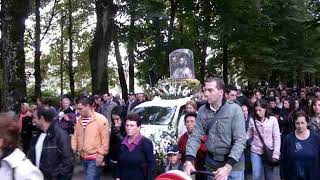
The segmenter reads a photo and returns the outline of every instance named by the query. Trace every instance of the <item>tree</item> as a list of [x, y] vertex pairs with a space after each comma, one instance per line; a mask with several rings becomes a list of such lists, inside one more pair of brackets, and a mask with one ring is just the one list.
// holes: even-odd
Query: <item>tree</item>
[[96, 12], [97, 20], [95, 32], [93, 42], [89, 52], [90, 56], [90, 62], [92, 81], [92, 90], [94, 94], [101, 94], [108, 91], [108, 71], [107, 73], [108, 56], [110, 48], [110, 44], [112, 39], [112, 26], [111, 22], [114, 17], [116, 10], [114, 5], [112, 1], [106, 0], [96, 0]]
[[69, 48], [69, 54], [68, 52], [69, 57], [68, 66], [69, 82], [71, 94], [72, 97], [74, 97], [74, 79], [73, 62], [73, 32], [72, 34], [73, 29], [73, 25], [72, 10], [72, 1], [70, 0], [68, 0], [68, 17], [69, 23], [68, 30]]
[[28, 16], [31, 1], [27, 0], [7, 0], [6, 2], [1, 4], [1, 9], [2, 13], [1, 20], [1, 36], [2, 34], [1, 43], [1, 59], [3, 70], [3, 78], [2, 105], [4, 110], [11, 110], [18, 111], [20, 103], [26, 98], [26, 87], [25, 66], [24, 41], [25, 21]]
[[35, 38], [34, 45], [35, 49], [34, 54], [34, 65], [35, 89], [35, 96], [38, 98], [42, 97], [41, 96], [41, 77], [40, 62], [40, 58], [41, 54], [40, 50], [41, 42], [40, 37], [41, 33], [40, 20], [40, 11], [41, 1], [39, 0], [34, 0], [35, 4]]
[[118, 73], [120, 85], [122, 92], [122, 96], [125, 101], [127, 101], [128, 93], [127, 85], [126, 80], [122, 63], [122, 59], [120, 54], [119, 45], [118, 36], [118, 32], [115, 32], [114, 35], [113, 41], [115, 49], [115, 53], [118, 69]]

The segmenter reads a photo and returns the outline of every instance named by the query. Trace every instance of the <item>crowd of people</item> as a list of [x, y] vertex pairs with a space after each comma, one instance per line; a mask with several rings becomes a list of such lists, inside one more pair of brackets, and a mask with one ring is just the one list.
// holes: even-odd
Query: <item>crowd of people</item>
[[[39, 100], [33, 104], [22, 102], [18, 117], [12, 112], [0, 113], [0, 177], [7, 179], [31, 179], [68, 180], [72, 179], [75, 162], [75, 157], [80, 156], [85, 180], [92, 180], [100, 179], [103, 167], [108, 166], [115, 180], [141, 180], [166, 179], [163, 175], [156, 177], [157, 173], [164, 173], [176, 170], [189, 174], [193, 171], [200, 170], [212, 172], [215, 180], [237, 179], [241, 180], [248, 179], [249, 175], [255, 180], [263, 179], [268, 180], [278, 179], [293, 180], [314, 180], [320, 177], [320, 101], [320, 89], [307, 87], [303, 88], [297, 88], [267, 89], [267, 91], [257, 90], [250, 92], [238, 89], [232, 85], [225, 86], [221, 78], [208, 78], [203, 87], [203, 96], [200, 101], [191, 100], [186, 103], [185, 112], [177, 125], [177, 137], [176, 142], [168, 147], [166, 153], [166, 164], [159, 170], [154, 152], [152, 141], [140, 133], [142, 122], [141, 116], [130, 111], [136, 106], [148, 100], [144, 93], [129, 93], [127, 102], [109, 93], [94, 96], [84, 95], [74, 100], [64, 97], [57, 108], [47, 100], [43, 101]], [[201, 174], [196, 174], [196, 180], [206, 180], [211, 177]], [[275, 172], [276, 167], [280, 167], [280, 178]]]

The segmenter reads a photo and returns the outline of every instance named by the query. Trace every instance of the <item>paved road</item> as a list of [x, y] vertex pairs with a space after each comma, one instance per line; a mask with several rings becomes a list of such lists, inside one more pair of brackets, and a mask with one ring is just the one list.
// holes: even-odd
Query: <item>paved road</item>
[[[74, 167], [74, 171], [72, 180], [84, 180], [84, 175], [82, 166], [79, 164], [78, 164]], [[103, 174], [101, 180], [112, 180], [111, 174], [109, 172], [103, 171]]]

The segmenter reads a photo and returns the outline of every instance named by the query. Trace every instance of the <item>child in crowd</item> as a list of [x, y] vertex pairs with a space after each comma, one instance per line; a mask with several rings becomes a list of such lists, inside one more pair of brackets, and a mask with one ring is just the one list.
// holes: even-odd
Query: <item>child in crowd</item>
[[178, 149], [178, 146], [176, 145], [172, 145], [168, 147], [167, 152], [167, 158], [169, 162], [167, 166], [165, 168], [165, 172], [172, 170], [178, 170], [183, 171], [183, 163], [181, 161], [181, 155]]

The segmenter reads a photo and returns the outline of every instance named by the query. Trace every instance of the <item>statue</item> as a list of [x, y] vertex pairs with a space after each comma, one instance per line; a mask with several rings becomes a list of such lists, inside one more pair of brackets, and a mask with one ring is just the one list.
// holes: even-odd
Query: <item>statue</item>
[[194, 67], [193, 52], [188, 49], [177, 49], [169, 54], [170, 70], [170, 77], [173, 79], [193, 79], [195, 78], [194, 71]]

